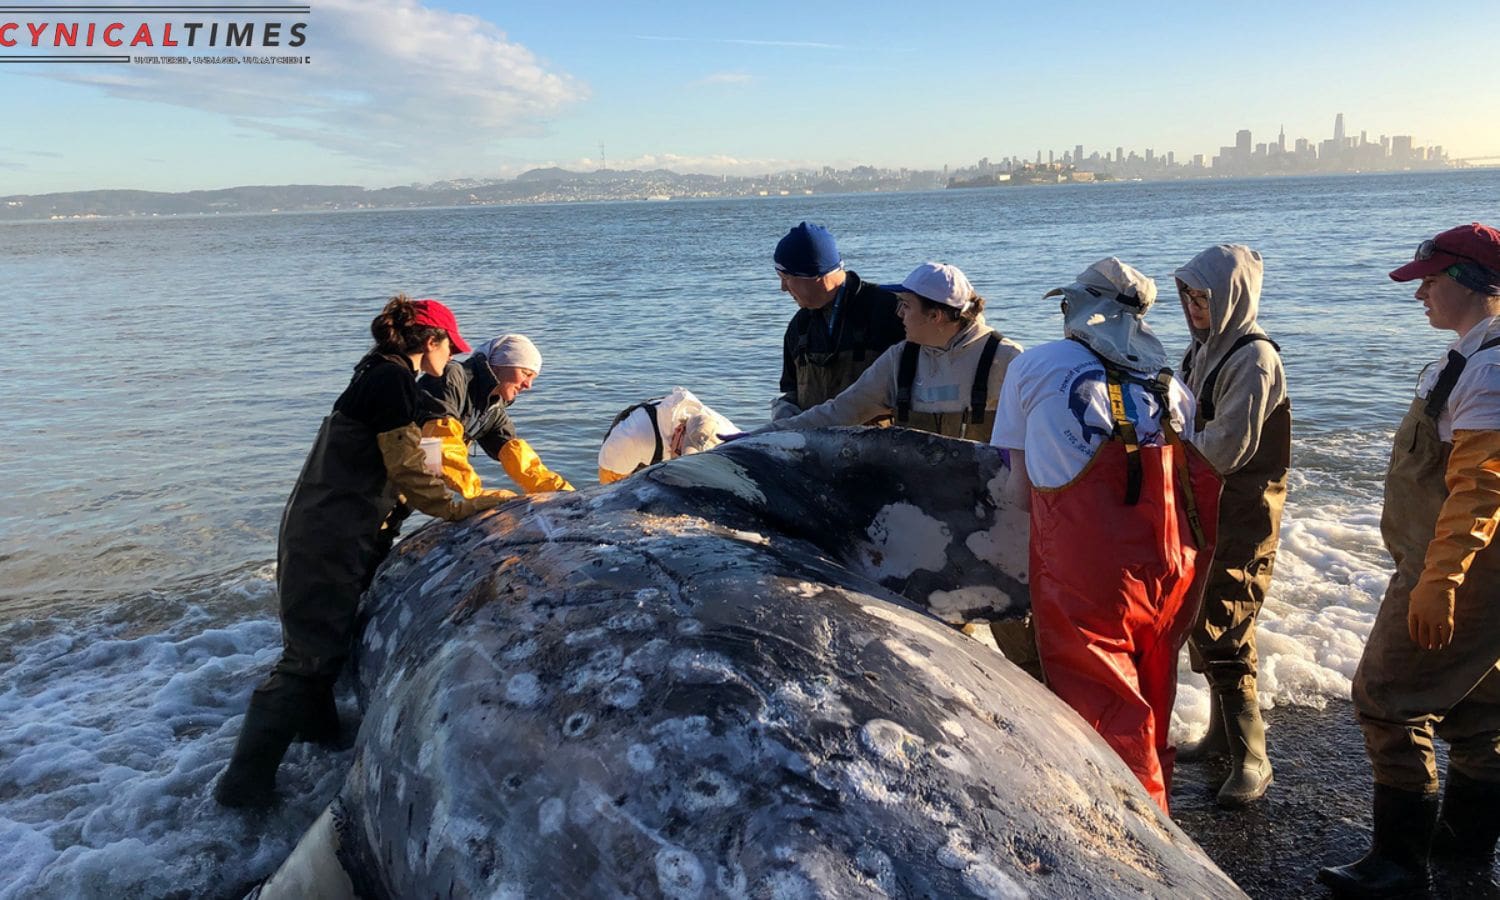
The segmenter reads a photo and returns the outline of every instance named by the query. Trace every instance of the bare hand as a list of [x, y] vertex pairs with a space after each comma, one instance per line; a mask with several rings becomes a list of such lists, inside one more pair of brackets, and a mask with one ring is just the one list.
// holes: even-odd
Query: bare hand
[[1411, 639], [1421, 647], [1430, 650], [1442, 649], [1452, 642], [1455, 624], [1454, 617], [1454, 590], [1450, 587], [1420, 583], [1412, 590], [1409, 600], [1408, 625]]

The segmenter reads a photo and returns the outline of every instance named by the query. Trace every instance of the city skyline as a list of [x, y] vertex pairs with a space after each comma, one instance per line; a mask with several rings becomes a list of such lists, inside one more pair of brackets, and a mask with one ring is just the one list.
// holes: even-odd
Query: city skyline
[[[251, 184], [349, 184], [378, 187], [466, 178], [507, 178], [536, 167], [650, 169], [737, 175], [863, 165], [941, 170], [968, 166], [982, 158], [1045, 158], [1125, 148], [1182, 164], [1201, 153], [1208, 169], [1225, 137], [1249, 125], [1253, 134], [1326, 135], [1331, 112], [1376, 134], [1412, 136], [1413, 146], [1441, 146], [1452, 159], [1500, 156], [1500, 125], [1472, 111], [1500, 105], [1500, 84], [1489, 78], [1455, 91], [1434, 91], [1403, 22], [1406, 6], [1375, 0], [1358, 17], [1271, 0], [1250, 12], [1171, 2], [1144, 15], [1103, 3], [1064, 2], [1040, 11], [955, 1], [911, 12], [835, 2], [813, 9], [783, 0], [748, 9], [706, 9], [676, 0], [645, 7], [593, 4], [520, 10], [483, 0], [313, 0], [306, 27], [305, 66], [0, 66], [0, 115], [17, 126], [0, 139], [0, 195], [117, 188], [181, 191]], [[1230, 37], [1257, 60], [1251, 76], [1227, 62], [1219, 45]], [[1102, 34], [1110, 46], [1132, 48], [1141, 63], [1121, 67], [1118, 55], [1092, 52]], [[1468, 28], [1500, 25], [1498, 7], [1478, 10]]]

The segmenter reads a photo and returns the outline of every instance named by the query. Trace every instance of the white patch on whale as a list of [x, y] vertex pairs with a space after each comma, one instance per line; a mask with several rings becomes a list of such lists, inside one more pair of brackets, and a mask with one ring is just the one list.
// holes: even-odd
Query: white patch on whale
[[612, 681], [604, 687], [601, 693], [601, 699], [606, 705], [620, 709], [632, 709], [640, 703], [644, 692], [642, 683], [637, 679], [631, 676], [622, 676]]
[[690, 778], [680, 796], [680, 805], [689, 812], [700, 812], [711, 809], [729, 807], [738, 801], [740, 795], [738, 789], [731, 780], [718, 771], [703, 769]]
[[650, 748], [643, 744], [637, 743], [631, 745], [626, 751], [626, 760], [631, 769], [639, 773], [646, 773], [655, 769], [656, 764], [655, 757]]
[[764, 505], [766, 497], [749, 472], [724, 454], [704, 453], [681, 457], [655, 469], [649, 477], [662, 484], [685, 488], [702, 487], [730, 492], [753, 504]]
[[866, 603], [860, 607], [866, 613], [872, 616], [898, 625], [908, 630], [916, 632], [950, 645], [956, 644], [954, 631], [946, 628], [933, 627], [927, 620], [909, 611], [894, 606]]
[[716, 652], [697, 650], [683, 650], [674, 655], [670, 663], [670, 667], [675, 677], [684, 682], [697, 684], [718, 683], [741, 680], [741, 676], [727, 657]]
[[560, 798], [553, 797], [548, 799], [541, 804], [538, 815], [538, 824], [540, 832], [545, 835], [553, 834], [561, 830], [565, 820], [566, 806]]
[[859, 740], [862, 746], [884, 764], [904, 769], [909, 765], [911, 752], [920, 749], [922, 741], [899, 724], [885, 719], [872, 719], [864, 724], [859, 731]]
[[1013, 603], [1008, 594], [993, 585], [972, 585], [945, 591], [934, 591], [928, 594], [927, 605], [935, 616], [953, 624], [961, 624], [966, 621], [964, 614], [966, 610], [980, 609], [1007, 610]]
[[877, 514], [867, 530], [868, 545], [861, 548], [860, 553], [868, 573], [877, 580], [908, 577], [917, 570], [940, 571], [947, 563], [947, 549], [952, 539], [952, 532], [946, 523], [928, 515], [912, 503], [898, 502], [884, 507]]
[[977, 696], [971, 691], [956, 682], [942, 669], [904, 644], [893, 640], [887, 639], [880, 641], [882, 645], [899, 659], [910, 666], [927, 674], [931, 679], [934, 688], [978, 710], [982, 709]]
[[1031, 896], [1027, 890], [1010, 876], [989, 862], [977, 862], [964, 868], [961, 876], [966, 888], [979, 897], [989, 900], [1023, 900]]
[[512, 676], [507, 682], [505, 697], [507, 702], [517, 706], [529, 708], [538, 704], [541, 698], [541, 689], [539, 680], [534, 673], [519, 673]]
[[664, 895], [675, 900], [688, 900], [701, 896], [706, 882], [703, 868], [695, 855], [681, 847], [667, 846], [658, 851], [655, 858], [658, 887]]

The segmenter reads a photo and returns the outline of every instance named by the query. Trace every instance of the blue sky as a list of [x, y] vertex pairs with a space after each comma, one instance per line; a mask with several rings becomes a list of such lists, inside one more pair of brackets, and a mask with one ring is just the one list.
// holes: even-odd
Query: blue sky
[[382, 186], [463, 177], [508, 177], [538, 165], [597, 169], [602, 141], [610, 168], [641, 167], [748, 174], [812, 165], [940, 167], [1083, 146], [1211, 155], [1242, 127], [1269, 141], [1283, 123], [1290, 139], [1331, 137], [1334, 113], [1344, 112], [1349, 134], [1411, 134], [1418, 144], [1440, 144], [1457, 157], [1500, 155], [1500, 75], [1461, 35], [1500, 34], [1500, 4], [1470, 4], [1461, 22], [1416, 21], [1409, 2], [1361, 2], [1357, 16], [1326, 4], [1269, 0], [1255, 4], [935, 2], [885, 5], [831, 2], [545, 4], [465, 0], [309, 0], [307, 66], [0, 66], [0, 195], [100, 188], [185, 190], [245, 184], [330, 183]]

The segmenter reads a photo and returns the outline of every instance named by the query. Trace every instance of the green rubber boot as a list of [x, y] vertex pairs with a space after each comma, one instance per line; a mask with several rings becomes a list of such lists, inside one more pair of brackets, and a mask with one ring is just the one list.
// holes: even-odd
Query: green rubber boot
[[1220, 697], [1232, 766], [1231, 774], [1218, 792], [1217, 802], [1221, 807], [1234, 808], [1242, 807], [1261, 798], [1273, 780], [1272, 766], [1266, 750], [1265, 727], [1259, 708], [1256, 688], [1252, 681], [1248, 686], [1220, 693]]

